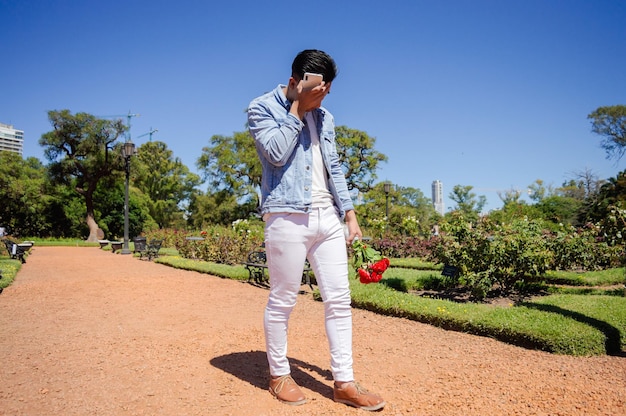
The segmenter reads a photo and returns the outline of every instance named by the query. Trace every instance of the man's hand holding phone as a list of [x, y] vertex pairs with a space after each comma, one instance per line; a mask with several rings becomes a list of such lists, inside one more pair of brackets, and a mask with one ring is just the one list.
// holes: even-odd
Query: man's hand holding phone
[[323, 76], [319, 74], [305, 73], [302, 80], [295, 84], [290, 82], [287, 92], [287, 96], [292, 102], [292, 112], [297, 113], [300, 119], [303, 119], [305, 113], [312, 110], [320, 107], [322, 102], [330, 88], [323, 80]]
[[319, 74], [309, 73], [305, 73], [303, 78], [300, 82], [301, 91], [306, 91], [311, 90], [316, 87], [322, 85], [323, 81], [323, 75]]
[[305, 73], [303, 78], [298, 85], [299, 94], [298, 95], [298, 99], [300, 103], [300, 108], [306, 112], [320, 107], [323, 99], [324, 99], [330, 86], [325, 83], [322, 75], [318, 74]]

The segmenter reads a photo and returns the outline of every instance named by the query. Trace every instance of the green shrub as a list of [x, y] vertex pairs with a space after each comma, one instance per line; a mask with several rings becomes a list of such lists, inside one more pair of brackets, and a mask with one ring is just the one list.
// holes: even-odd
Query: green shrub
[[[172, 230], [168, 232], [162, 230], [148, 233], [146, 238], [162, 238], [167, 245], [176, 248], [182, 257], [210, 262], [234, 265], [245, 261], [247, 254], [261, 245], [263, 241], [262, 227], [252, 225], [246, 220], [237, 220], [230, 227], [215, 225], [198, 232], [183, 232]], [[188, 237], [199, 237], [203, 240], [193, 239]]]
[[561, 227], [560, 231], [554, 233], [547, 231], [542, 220], [514, 219], [507, 223], [496, 223], [488, 217], [482, 217], [475, 221], [469, 221], [460, 213], [453, 213], [441, 225], [441, 236], [437, 245], [433, 251], [433, 258], [440, 263], [454, 265], [459, 269], [458, 284], [469, 288], [476, 299], [482, 299], [494, 287], [506, 292], [537, 283], [548, 270], [595, 270], [608, 267], [616, 263], [615, 259], [623, 254], [623, 246], [610, 246], [598, 238], [598, 227], [589, 226], [583, 229], [576, 229], [572, 227]]

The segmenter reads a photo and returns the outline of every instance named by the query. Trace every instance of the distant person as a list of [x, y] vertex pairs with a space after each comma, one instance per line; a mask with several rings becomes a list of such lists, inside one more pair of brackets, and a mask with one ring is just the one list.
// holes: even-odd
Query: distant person
[[[300, 405], [306, 402], [305, 396], [290, 374], [290, 365], [287, 358], [288, 320], [297, 299], [305, 260], [308, 259], [314, 272], [323, 301], [325, 313], [325, 327], [330, 349], [330, 364], [334, 382], [334, 401], [366, 410], [379, 410], [385, 406], [385, 400], [369, 392], [354, 380], [352, 349], [352, 325], [351, 300], [348, 277], [347, 245], [362, 235], [336, 149], [334, 120], [331, 114], [320, 105], [330, 90], [337, 71], [334, 60], [327, 53], [317, 50], [304, 50], [294, 58], [288, 85], [279, 85], [273, 90], [253, 100], [248, 109], [248, 122], [262, 166], [261, 211], [265, 224], [265, 244], [270, 281], [269, 296], [264, 315], [264, 328], [270, 373], [269, 390], [279, 400], [290, 405]], [[344, 234], [344, 220], [347, 230]]]

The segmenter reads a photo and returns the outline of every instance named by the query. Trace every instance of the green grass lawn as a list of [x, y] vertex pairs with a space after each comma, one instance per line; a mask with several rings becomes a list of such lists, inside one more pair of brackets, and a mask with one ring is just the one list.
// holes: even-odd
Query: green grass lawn
[[576, 355], [620, 354], [626, 344], [626, 297], [620, 296], [577, 295], [557, 294], [544, 296], [523, 302], [497, 306], [479, 303], [461, 303], [440, 299], [426, 298], [399, 291], [383, 284], [373, 285], [364, 285], [352, 283], [353, 305], [380, 313], [419, 321], [447, 329], [492, 337], [501, 341], [524, 347], [538, 349], [561, 354]]
[[18, 260], [11, 260], [8, 256], [0, 254], [0, 272], [2, 277], [0, 280], [0, 288], [4, 289], [10, 285], [14, 280], [17, 273], [21, 268], [22, 263]]

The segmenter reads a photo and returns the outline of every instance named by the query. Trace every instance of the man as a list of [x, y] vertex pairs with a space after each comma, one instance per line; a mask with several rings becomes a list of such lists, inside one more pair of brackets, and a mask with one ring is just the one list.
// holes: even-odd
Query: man
[[[305, 260], [308, 259], [314, 272], [324, 304], [326, 332], [329, 344], [335, 401], [366, 410], [380, 410], [386, 405], [383, 398], [371, 393], [354, 381], [352, 351], [352, 321], [346, 245], [362, 235], [337, 153], [333, 116], [320, 105], [330, 90], [337, 73], [335, 62], [327, 53], [317, 50], [303, 50], [293, 60], [291, 76], [287, 85], [281, 85], [252, 101], [248, 109], [248, 122], [262, 166], [261, 211], [265, 223], [265, 243], [270, 282], [270, 292], [264, 315], [264, 326], [270, 374], [269, 390], [279, 400], [290, 405], [299, 405], [307, 402], [304, 394], [290, 375], [290, 367], [287, 357], [287, 332], [289, 316], [296, 302]], [[319, 74], [322, 78], [309, 87], [305, 85], [304, 78], [317, 79]]]

